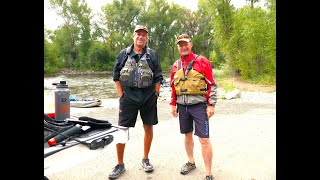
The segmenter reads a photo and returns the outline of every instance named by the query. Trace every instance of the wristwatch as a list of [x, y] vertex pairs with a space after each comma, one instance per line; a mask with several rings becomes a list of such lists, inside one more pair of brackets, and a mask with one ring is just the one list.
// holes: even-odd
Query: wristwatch
[[159, 96], [159, 92], [155, 92], [156, 95]]

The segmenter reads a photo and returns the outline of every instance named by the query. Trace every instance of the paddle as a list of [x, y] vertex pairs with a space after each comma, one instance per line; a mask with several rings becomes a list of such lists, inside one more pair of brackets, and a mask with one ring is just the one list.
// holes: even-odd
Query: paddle
[[109, 128], [114, 125], [111, 124], [111, 123], [106, 120], [100, 120], [92, 118], [86, 116], [82, 116], [76, 119], [77, 118], [68, 118], [64, 120], [67, 122], [71, 122], [79, 124], [85, 126], [90, 126], [92, 128]]

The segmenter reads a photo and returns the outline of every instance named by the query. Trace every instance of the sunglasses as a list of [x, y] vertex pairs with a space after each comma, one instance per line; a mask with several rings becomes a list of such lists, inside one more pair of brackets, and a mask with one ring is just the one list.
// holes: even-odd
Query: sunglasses
[[181, 34], [183, 35], [178, 35], [177, 37], [177, 41], [178, 40], [185, 38], [189, 39], [189, 36], [185, 34]]

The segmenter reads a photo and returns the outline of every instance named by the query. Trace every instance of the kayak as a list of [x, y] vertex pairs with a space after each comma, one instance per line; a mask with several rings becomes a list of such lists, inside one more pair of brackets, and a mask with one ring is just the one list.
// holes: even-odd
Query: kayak
[[78, 97], [77, 99], [75, 95], [71, 95], [70, 98], [70, 106], [73, 107], [83, 108], [92, 107], [96, 107], [101, 105], [102, 103], [103, 102], [99, 99], [91, 98], [79, 99]]
[[70, 106], [73, 107], [80, 107], [78, 108], [82, 107], [80, 108], [89, 107], [96, 107], [101, 105], [102, 103], [103, 102], [99, 99], [85, 99], [81, 100], [70, 100]]

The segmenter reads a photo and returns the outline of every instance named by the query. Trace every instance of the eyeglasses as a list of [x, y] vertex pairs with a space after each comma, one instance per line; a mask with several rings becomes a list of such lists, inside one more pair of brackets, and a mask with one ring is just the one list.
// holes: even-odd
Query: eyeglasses
[[183, 35], [178, 35], [177, 37], [177, 41], [178, 40], [185, 38], [189, 39], [189, 36], [186, 34], [181, 34]]

